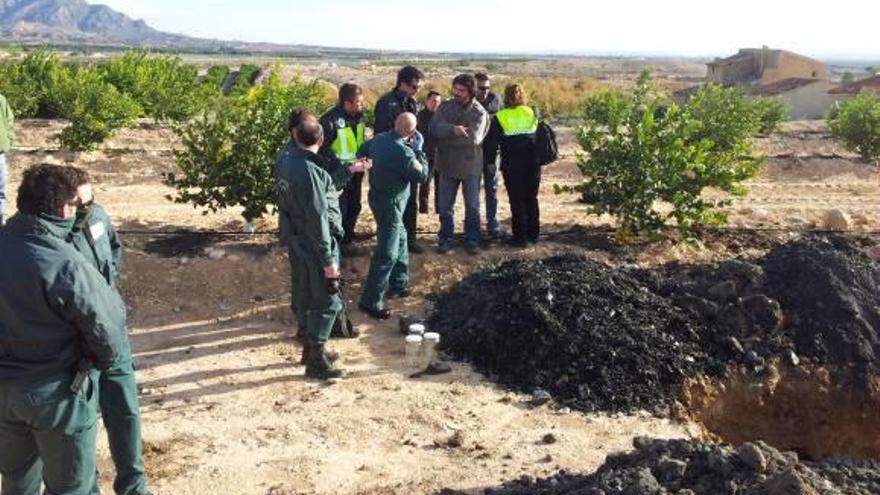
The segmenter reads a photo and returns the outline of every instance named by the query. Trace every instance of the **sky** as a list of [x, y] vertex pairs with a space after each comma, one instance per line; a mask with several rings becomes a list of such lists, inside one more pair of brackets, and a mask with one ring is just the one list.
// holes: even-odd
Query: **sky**
[[796, 1], [770, 0], [605, 0], [601, 2], [568, 0], [443, 0], [437, 1], [385, 0], [92, 0], [146, 21], [156, 29], [194, 36], [220, 39], [376, 49], [427, 51], [569, 54], [727, 56], [742, 47], [771, 46], [823, 58], [880, 60], [880, 0]]

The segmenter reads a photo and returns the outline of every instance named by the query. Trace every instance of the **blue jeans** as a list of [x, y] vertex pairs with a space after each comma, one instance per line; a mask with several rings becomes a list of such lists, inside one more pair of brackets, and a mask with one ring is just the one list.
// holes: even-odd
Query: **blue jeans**
[[0, 226], [4, 223], [5, 219], [6, 193], [7, 170], [6, 153], [0, 153]]
[[454, 218], [455, 204], [459, 186], [462, 186], [465, 206], [465, 236], [467, 243], [472, 244], [479, 243], [481, 238], [480, 225], [480, 197], [481, 174], [478, 173], [465, 179], [458, 179], [449, 177], [443, 174], [440, 175], [439, 185], [436, 195], [439, 206], [440, 228], [439, 238], [440, 242], [451, 242], [454, 235]]
[[500, 228], [497, 215], [498, 205], [498, 199], [497, 195], [498, 187], [498, 165], [497, 156], [493, 157], [485, 154], [483, 168], [483, 180], [485, 196], [486, 210], [486, 227], [487, 231], [490, 235], [498, 233]]

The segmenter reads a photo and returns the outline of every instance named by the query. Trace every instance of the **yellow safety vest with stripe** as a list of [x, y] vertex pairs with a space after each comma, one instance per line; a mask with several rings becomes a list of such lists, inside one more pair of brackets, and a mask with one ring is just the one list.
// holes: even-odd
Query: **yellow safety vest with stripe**
[[503, 108], [495, 115], [506, 137], [510, 136], [534, 134], [538, 126], [538, 120], [534, 110], [530, 107], [525, 105], [521, 105], [513, 108]]
[[343, 163], [351, 163], [357, 160], [357, 153], [365, 143], [365, 124], [362, 122], [357, 124], [356, 130], [347, 125], [337, 129], [336, 138], [331, 145], [331, 149], [337, 158]]

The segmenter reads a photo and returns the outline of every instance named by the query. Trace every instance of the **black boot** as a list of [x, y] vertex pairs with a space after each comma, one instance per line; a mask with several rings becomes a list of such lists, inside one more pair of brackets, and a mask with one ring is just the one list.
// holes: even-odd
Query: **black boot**
[[[308, 361], [311, 350], [311, 345], [307, 340], [303, 344], [303, 348], [300, 363], [302, 365], [306, 365]], [[325, 356], [331, 364], [336, 362], [340, 357], [339, 353], [325, 348], [323, 352]]]
[[339, 378], [343, 377], [343, 370], [334, 368], [331, 362], [325, 354], [323, 344], [311, 344], [308, 353], [308, 359], [306, 364], [305, 377], [314, 378], [324, 380]]

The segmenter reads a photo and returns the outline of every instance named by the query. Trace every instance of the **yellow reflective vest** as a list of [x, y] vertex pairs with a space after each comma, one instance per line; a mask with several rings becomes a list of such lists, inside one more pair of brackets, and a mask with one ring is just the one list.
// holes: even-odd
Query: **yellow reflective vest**
[[365, 143], [365, 124], [362, 122], [356, 125], [356, 129], [346, 125], [337, 129], [336, 138], [331, 145], [331, 149], [338, 159], [344, 164], [348, 164], [357, 160], [357, 153]]
[[538, 120], [534, 110], [530, 107], [525, 105], [521, 105], [513, 108], [503, 108], [495, 115], [505, 136], [526, 135], [535, 133], [538, 126]]

